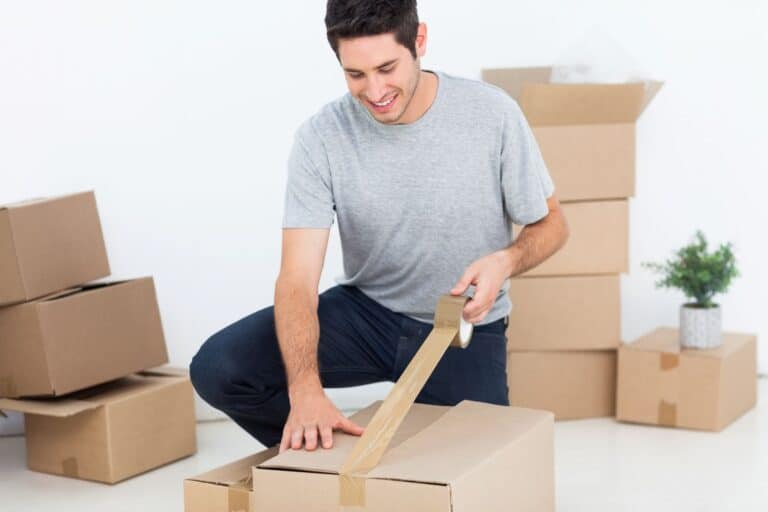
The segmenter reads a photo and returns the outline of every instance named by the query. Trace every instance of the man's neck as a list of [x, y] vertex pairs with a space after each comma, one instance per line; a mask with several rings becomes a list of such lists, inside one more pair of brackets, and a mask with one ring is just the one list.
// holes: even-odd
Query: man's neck
[[399, 119], [398, 124], [408, 124], [416, 121], [422, 117], [429, 109], [432, 105], [437, 95], [438, 83], [438, 78], [434, 73], [425, 71], [420, 71], [420, 78], [413, 96], [403, 116]]

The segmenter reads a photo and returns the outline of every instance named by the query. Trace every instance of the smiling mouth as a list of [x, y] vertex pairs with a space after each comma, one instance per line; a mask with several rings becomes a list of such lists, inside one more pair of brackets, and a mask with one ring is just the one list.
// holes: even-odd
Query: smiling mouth
[[388, 99], [384, 101], [380, 102], [375, 102], [367, 99], [367, 101], [373, 108], [377, 112], [386, 112], [393, 104], [398, 96], [398, 94], [396, 93]]

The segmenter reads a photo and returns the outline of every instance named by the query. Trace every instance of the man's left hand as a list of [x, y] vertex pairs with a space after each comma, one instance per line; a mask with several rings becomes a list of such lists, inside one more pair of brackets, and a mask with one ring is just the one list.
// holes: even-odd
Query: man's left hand
[[449, 293], [453, 295], [460, 295], [464, 293], [470, 284], [475, 285], [475, 293], [472, 299], [468, 301], [464, 308], [463, 315], [465, 320], [474, 324], [480, 322], [487, 314], [494, 304], [497, 296], [504, 282], [510, 276], [510, 260], [511, 256], [508, 251], [498, 251], [475, 261], [469, 265], [460, 279]]

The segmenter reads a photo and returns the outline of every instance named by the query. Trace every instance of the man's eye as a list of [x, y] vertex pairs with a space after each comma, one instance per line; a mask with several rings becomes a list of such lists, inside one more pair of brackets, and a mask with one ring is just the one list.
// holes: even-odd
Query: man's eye
[[359, 79], [363, 77], [363, 75], [359, 73], [349, 73], [350, 78], [355, 79]]
[[388, 67], [390, 68], [380, 69], [380, 71], [385, 74], [391, 73], [394, 69], [394, 67]]

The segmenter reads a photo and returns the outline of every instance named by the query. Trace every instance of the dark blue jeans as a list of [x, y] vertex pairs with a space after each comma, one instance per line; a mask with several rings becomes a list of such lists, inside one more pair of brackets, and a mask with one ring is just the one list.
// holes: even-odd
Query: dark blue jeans
[[[279, 444], [290, 409], [285, 370], [280, 353], [275, 329], [274, 308], [270, 306], [245, 317], [211, 336], [203, 345], [192, 361], [190, 371], [192, 382], [199, 395], [212, 406], [224, 412], [265, 446]], [[319, 295], [318, 313], [320, 329], [318, 359], [321, 383], [328, 388], [355, 386], [383, 381], [396, 381], [433, 327], [386, 308], [351, 286], [335, 286]], [[465, 349], [449, 348], [417, 398], [417, 402], [442, 405], [454, 405], [465, 399], [509, 406], [506, 373], [506, 352], [505, 319], [487, 324], [475, 327], [470, 345]]]

